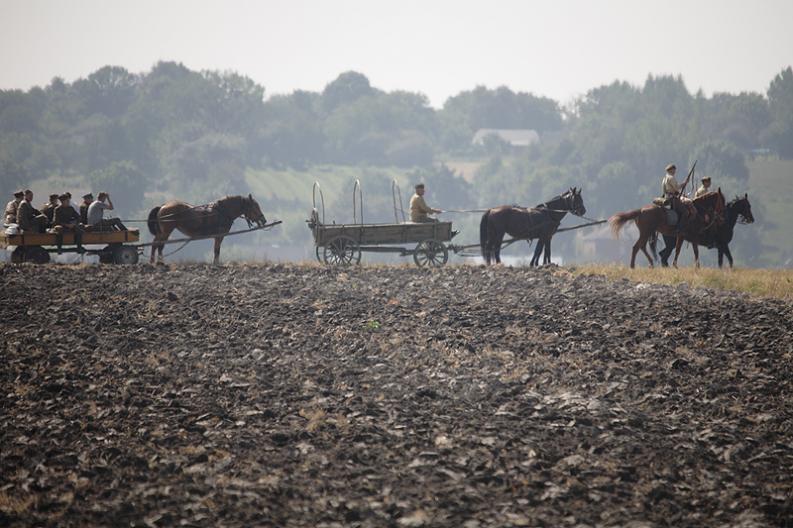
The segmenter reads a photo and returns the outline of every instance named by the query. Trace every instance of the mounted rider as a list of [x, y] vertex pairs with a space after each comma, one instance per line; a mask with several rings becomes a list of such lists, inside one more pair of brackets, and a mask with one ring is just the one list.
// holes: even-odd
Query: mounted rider
[[666, 173], [662, 181], [662, 197], [664, 205], [669, 205], [671, 210], [675, 211], [678, 215], [677, 230], [683, 230], [693, 215], [691, 204], [691, 200], [684, 196], [680, 185], [675, 178], [677, 167], [673, 164], [669, 164], [665, 169]]
[[711, 192], [710, 188], [711, 184], [711, 176], [706, 176], [701, 179], [701, 185], [697, 190], [694, 197], [695, 199], [700, 197], [709, 192]]

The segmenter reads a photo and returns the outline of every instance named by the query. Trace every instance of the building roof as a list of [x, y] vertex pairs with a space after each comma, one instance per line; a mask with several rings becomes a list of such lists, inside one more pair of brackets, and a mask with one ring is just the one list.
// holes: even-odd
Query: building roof
[[482, 145], [486, 137], [493, 135], [499, 137], [500, 139], [513, 146], [525, 147], [533, 144], [539, 142], [540, 138], [536, 130], [528, 129], [494, 129], [484, 128], [479, 130], [473, 135], [472, 144], [478, 145]]

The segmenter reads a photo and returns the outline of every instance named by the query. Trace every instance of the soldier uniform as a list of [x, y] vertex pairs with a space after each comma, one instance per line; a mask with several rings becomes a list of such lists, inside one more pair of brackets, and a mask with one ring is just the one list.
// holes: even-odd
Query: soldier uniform
[[47, 218], [34, 208], [31, 203], [33, 196], [32, 191], [25, 190], [25, 199], [21, 201], [17, 210], [17, 223], [23, 232], [32, 232], [43, 233], [47, 226]]
[[680, 195], [680, 187], [673, 173], [671, 173], [677, 170], [675, 165], [668, 165], [666, 168], [666, 173], [662, 181], [662, 197], [669, 199]]
[[[62, 229], [73, 230], [79, 228], [80, 216], [71, 205], [68, 205], [68, 197], [65, 195], [60, 195], [61, 205], [55, 208], [53, 218], [53, 225]], [[66, 200], [67, 204], [63, 204], [64, 200]]]

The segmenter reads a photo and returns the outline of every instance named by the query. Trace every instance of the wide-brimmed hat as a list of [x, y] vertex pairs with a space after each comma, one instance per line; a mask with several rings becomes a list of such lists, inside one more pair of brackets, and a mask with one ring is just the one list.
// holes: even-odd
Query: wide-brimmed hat
[[665, 170], [668, 172], [672, 170], [676, 170], [676, 165], [674, 164], [670, 164], [666, 166]]

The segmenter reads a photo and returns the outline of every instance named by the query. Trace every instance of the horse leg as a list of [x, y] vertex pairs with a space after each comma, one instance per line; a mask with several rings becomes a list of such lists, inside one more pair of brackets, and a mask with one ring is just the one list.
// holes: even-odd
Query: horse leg
[[[645, 247], [648, 238], [646, 234], [640, 232], [640, 236], [632, 247], [632, 251], [630, 264], [630, 268], [633, 269], [635, 268], [635, 261], [637, 253], [640, 249], [646, 253]], [[651, 260], [650, 265], [652, 268], [653, 264]]]
[[170, 226], [163, 228], [161, 227], [160, 232], [156, 235], [154, 240], [152, 244], [152, 251], [151, 260], [154, 264], [154, 253], [156, 249], [158, 253], [158, 257], [157, 262], [162, 263], [163, 261], [163, 252], [166, 242], [175, 228], [174, 226]]
[[694, 243], [692, 243], [692, 247], [695, 259], [695, 268], [700, 268], [700, 265], [698, 251], [698, 245]]
[[673, 262], [673, 267], [677, 269], [678, 268], [677, 264], [679, 255], [682, 247], [683, 239], [682, 237], [678, 236], [676, 240], [675, 249], [675, 254]]
[[538, 238], [534, 253], [530, 262], [530, 267], [534, 267], [538, 265], [539, 261], [540, 255], [543, 249], [543, 240]]
[[733, 267], [733, 259], [731, 253], [727, 244], [725, 244], [723, 250], [724, 250], [724, 254], [726, 254], [729, 264], [730, 269], [734, 268]]
[[215, 237], [214, 241], [214, 256], [213, 265], [218, 265], [219, 263], [220, 248], [224, 237], [220, 236], [222, 237]]
[[497, 233], [497, 235], [493, 243], [493, 249], [495, 260], [497, 264], [501, 264], [500, 253], [503, 241], [504, 235], [505, 237], [505, 232]]
[[551, 237], [547, 237], [549, 238], [544, 242], [544, 248], [543, 265], [547, 265], [551, 263]]

